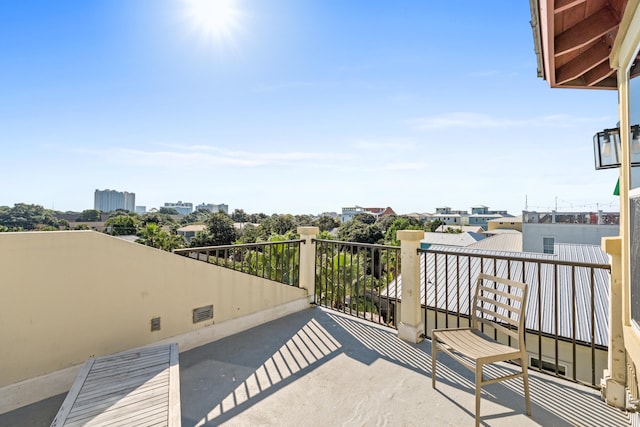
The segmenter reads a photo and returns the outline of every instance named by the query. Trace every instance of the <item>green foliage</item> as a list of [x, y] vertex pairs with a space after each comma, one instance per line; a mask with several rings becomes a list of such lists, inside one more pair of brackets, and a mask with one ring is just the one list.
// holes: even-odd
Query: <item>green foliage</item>
[[360, 215], [356, 215], [352, 220], [341, 225], [338, 231], [338, 240], [350, 242], [377, 244], [381, 242], [383, 238], [383, 231], [375, 224], [368, 224], [355, 219]]
[[267, 214], [261, 213], [258, 213], [254, 214], [249, 214], [247, 222], [257, 224], [261, 223], [264, 219], [268, 218]]
[[401, 216], [395, 217], [386, 229], [384, 241], [385, 239], [385, 244], [396, 246], [400, 246], [400, 242], [397, 238], [397, 231], [402, 230], [422, 230], [422, 224], [416, 219], [410, 217]]
[[254, 226], [248, 222], [244, 227], [239, 233], [238, 239], [236, 243], [243, 244], [250, 243], [254, 243], [262, 241], [260, 235], [261, 231], [259, 227]]
[[77, 230], [91, 230], [91, 229], [88, 225], [84, 224], [78, 224], [72, 229]]
[[319, 228], [321, 232], [324, 231], [330, 231], [334, 229], [335, 228], [340, 226], [340, 221], [335, 218], [333, 218], [329, 216], [323, 215], [315, 221], [315, 225]]
[[299, 268], [299, 246], [286, 243], [278, 244], [277, 243], [293, 239], [291, 235], [272, 235], [268, 242], [276, 244], [226, 248], [219, 251], [212, 251], [209, 262], [222, 266], [283, 283], [298, 286]]
[[78, 222], [97, 222], [101, 221], [101, 213], [99, 210], [91, 209], [89, 210], [84, 210], [76, 220]]
[[293, 216], [289, 214], [281, 215], [275, 214], [268, 218], [267, 218], [260, 222], [260, 226], [263, 230], [263, 236], [267, 237], [273, 234], [283, 235], [288, 232], [296, 229], [296, 223]]
[[109, 212], [108, 219], [111, 218], [119, 216], [124, 216], [139, 217], [138, 213], [127, 211], [129, 210], [121, 209], [116, 209], [116, 210]]
[[202, 223], [206, 221], [210, 217], [211, 213], [205, 210], [197, 210], [186, 215], [180, 220], [181, 224], [185, 225], [195, 223]]
[[296, 229], [299, 226], [312, 226], [315, 224], [316, 220], [310, 215], [305, 215], [296, 215], [293, 217]]
[[57, 229], [59, 226], [59, 222], [55, 216], [53, 211], [46, 209], [38, 205], [18, 203], [12, 208], [5, 206], [0, 207], [0, 225], [12, 230], [35, 230], [47, 226], [53, 227]]
[[240, 209], [236, 209], [232, 212], [231, 217], [234, 222], [239, 222], [243, 223], [245, 222], [249, 222], [249, 216], [244, 210]]
[[446, 227], [445, 231], [444, 231], [445, 233], [454, 234], [459, 234], [463, 233], [463, 231], [461, 227]]
[[389, 302], [379, 297], [380, 290], [387, 286], [389, 282], [395, 278], [394, 273], [388, 268], [393, 263], [385, 259], [383, 264], [379, 264], [379, 273], [377, 278], [370, 269], [372, 257], [379, 260], [380, 256], [369, 250], [354, 250], [345, 249], [336, 253], [336, 246], [328, 245], [320, 248], [318, 264], [316, 268], [316, 297], [321, 304], [340, 310], [345, 310], [358, 315], [369, 313], [380, 316], [386, 321], [390, 320]]
[[168, 233], [161, 228], [158, 224], [152, 223], [148, 223], [140, 229], [139, 237], [135, 242], [166, 251], [171, 251], [175, 249], [186, 247], [186, 241], [183, 236]]
[[113, 216], [107, 219], [105, 223], [106, 231], [108, 234], [115, 235], [132, 235], [136, 234], [138, 226], [140, 223], [139, 219], [134, 216], [129, 216], [127, 212], [118, 216]]
[[174, 208], [166, 207], [160, 207], [158, 211], [160, 214], [169, 215], [179, 215], [178, 211]]
[[426, 231], [435, 232], [440, 226], [444, 224], [444, 222], [439, 219], [435, 219], [437, 220], [430, 221], [425, 224], [425, 229]]
[[210, 217], [205, 221], [206, 229], [202, 232], [199, 233], [192, 239], [191, 244], [192, 247], [206, 246], [213, 246], [228, 245], [232, 243], [236, 240], [236, 232], [233, 221], [228, 215], [223, 212], [218, 212], [210, 215]]
[[155, 213], [147, 213], [139, 217], [139, 218], [143, 227], [149, 224], [155, 224], [159, 226], [163, 226], [167, 225], [172, 226], [176, 224], [176, 222], [171, 216], [167, 214]]
[[359, 213], [354, 216], [350, 222], [354, 221], [358, 221], [367, 224], [373, 224], [376, 222], [376, 218], [374, 215], [367, 213]]
[[328, 231], [320, 231], [318, 234], [317, 239], [324, 240], [336, 240], [336, 238]]

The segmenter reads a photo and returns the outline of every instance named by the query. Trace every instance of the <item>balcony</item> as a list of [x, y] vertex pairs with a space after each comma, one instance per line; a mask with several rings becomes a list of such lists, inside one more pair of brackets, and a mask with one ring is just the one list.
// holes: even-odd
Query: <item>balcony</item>
[[[428, 339], [416, 344], [402, 340], [394, 326], [402, 321], [402, 301], [396, 281], [402, 264], [407, 287], [410, 265], [396, 248], [336, 243], [350, 255], [341, 257], [331, 243], [315, 241], [305, 233], [300, 241], [286, 242], [288, 250], [264, 249], [258, 258], [253, 248], [222, 248], [222, 254], [207, 248], [205, 256], [188, 252], [182, 257], [90, 232], [69, 233], [4, 233], [0, 238], [0, 257], [7, 260], [4, 285], [15, 298], [0, 301], [0, 320], [12, 319], [12, 328], [0, 329], [0, 360], [12, 360], [0, 376], [0, 400], [26, 401], [35, 387], [57, 389], [49, 397], [24, 406], [20, 404], [0, 415], [0, 425], [50, 425], [73, 379], [75, 367], [91, 354], [106, 354], [158, 342], [177, 341], [180, 345], [181, 408], [183, 425], [472, 425], [474, 406], [473, 375], [443, 355], [438, 367], [438, 390], [431, 389], [431, 345]], [[604, 404], [596, 387], [531, 370], [532, 418], [525, 416], [522, 387], [517, 380], [485, 387], [482, 399], [482, 422], [488, 425], [629, 425], [627, 413]], [[451, 300], [423, 298], [424, 336], [435, 322], [464, 322], [464, 310], [452, 311]], [[448, 254], [427, 262], [427, 256], [411, 251], [428, 266], [425, 277], [450, 276], [457, 280], [471, 273], [454, 273], [450, 266], [461, 264]], [[588, 377], [601, 368], [591, 364], [596, 350], [602, 352], [601, 343], [584, 343], [583, 335], [570, 339], [569, 346], [587, 344]], [[363, 279], [335, 293], [334, 283], [313, 275], [329, 271], [333, 281], [350, 272]], [[201, 323], [191, 322], [191, 308], [213, 303], [212, 320]], [[514, 267], [494, 259], [486, 266], [505, 266], [505, 274], [517, 274]], [[162, 318], [162, 330], [148, 331], [148, 320]], [[292, 259], [294, 274], [282, 274], [285, 259]], [[260, 258], [270, 260], [273, 270], [252, 262]], [[562, 329], [543, 331], [545, 339], [553, 339]], [[371, 265], [358, 271], [360, 255]], [[510, 370], [510, 365], [499, 365], [493, 369]], [[25, 268], [37, 260], [41, 268]], [[329, 307], [309, 306], [314, 300]], [[306, 286], [317, 283], [312, 294]], [[591, 278], [600, 274], [589, 269]]]
[[[182, 426], [217, 425], [318, 425], [472, 425], [474, 406], [473, 378], [471, 374], [444, 356], [438, 366], [438, 390], [433, 390], [430, 385], [431, 345], [429, 339], [414, 345], [398, 339], [396, 330], [322, 308], [309, 308], [180, 354]], [[596, 390], [533, 372], [530, 376], [532, 403], [532, 418], [525, 416], [521, 384], [516, 381], [486, 386], [482, 400], [482, 421], [487, 425], [557, 425], [628, 426], [627, 414], [604, 404]], [[0, 426], [48, 426], [64, 398], [62, 394], [0, 416]]]

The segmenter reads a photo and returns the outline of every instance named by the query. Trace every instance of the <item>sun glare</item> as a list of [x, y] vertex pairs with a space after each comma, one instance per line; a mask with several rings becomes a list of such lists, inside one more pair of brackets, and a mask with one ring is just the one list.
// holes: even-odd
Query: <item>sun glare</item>
[[194, 31], [208, 43], [213, 43], [217, 45], [227, 44], [233, 41], [233, 37], [240, 30], [240, 19], [242, 14], [237, 4], [237, 0], [183, 0], [186, 4], [186, 14]]

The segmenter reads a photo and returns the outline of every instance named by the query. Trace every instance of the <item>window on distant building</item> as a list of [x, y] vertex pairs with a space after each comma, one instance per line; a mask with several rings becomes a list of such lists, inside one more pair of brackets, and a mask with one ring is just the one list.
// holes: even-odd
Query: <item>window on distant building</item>
[[553, 237], [543, 237], [543, 253], [548, 254], [554, 254], [554, 248], [555, 238]]

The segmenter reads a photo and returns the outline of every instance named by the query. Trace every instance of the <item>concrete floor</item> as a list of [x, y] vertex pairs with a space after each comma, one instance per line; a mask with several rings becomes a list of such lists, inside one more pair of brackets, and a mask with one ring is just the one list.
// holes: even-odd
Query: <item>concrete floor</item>
[[[409, 344], [398, 339], [396, 331], [318, 308], [312, 308], [180, 354], [182, 426], [189, 426], [430, 426], [464, 426], [474, 424], [474, 390], [472, 374], [445, 355], [438, 355], [437, 391], [431, 388], [431, 343]], [[597, 391], [545, 375], [530, 373], [532, 416], [526, 417], [521, 379], [484, 386], [481, 406], [482, 424], [494, 426], [523, 426], [532, 425], [555, 426], [583, 425], [604, 426], [629, 425], [627, 414], [603, 404]], [[61, 395], [0, 416], [0, 426], [48, 426], [65, 396]], [[506, 365], [494, 369], [512, 369]]]

